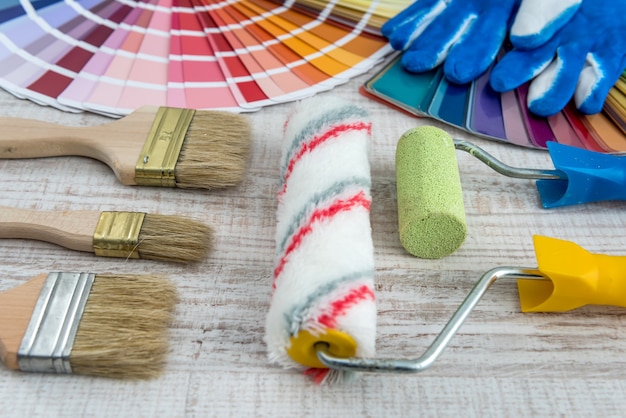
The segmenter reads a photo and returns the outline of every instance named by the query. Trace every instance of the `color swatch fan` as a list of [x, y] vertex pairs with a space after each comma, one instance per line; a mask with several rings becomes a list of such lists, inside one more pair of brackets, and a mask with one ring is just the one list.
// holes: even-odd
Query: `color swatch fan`
[[200, 109], [217, 109], [237, 111], [253, 111], [268, 105], [300, 99], [331, 88], [367, 71], [390, 51], [384, 38], [363, 31], [376, 9], [376, 2], [372, 2], [371, 13], [362, 13], [362, 21], [348, 26], [329, 18], [333, 13], [334, 2], [316, 13], [266, 0], [10, 0], [0, 4], [0, 86], [18, 97], [72, 112], [87, 110], [115, 117], [125, 115], [145, 104]]
[[626, 152], [626, 73], [611, 90], [602, 112], [592, 115], [585, 115], [579, 112], [572, 103], [560, 112], [547, 118], [539, 117], [530, 112], [527, 105], [528, 83], [515, 90], [500, 94], [491, 88], [489, 81], [490, 71], [471, 82], [464, 85], [453, 84], [444, 77], [441, 66], [430, 71], [418, 74], [410, 73], [403, 68], [399, 53], [382, 69], [364, 84], [362, 91], [367, 95], [417, 116], [428, 116], [482, 137], [531, 148], [545, 149], [549, 140], [598, 152]]

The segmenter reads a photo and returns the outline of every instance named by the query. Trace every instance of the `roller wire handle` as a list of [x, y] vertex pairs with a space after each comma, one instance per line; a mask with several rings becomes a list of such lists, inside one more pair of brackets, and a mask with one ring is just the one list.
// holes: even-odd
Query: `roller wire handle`
[[498, 160], [479, 147], [467, 141], [455, 139], [453, 140], [455, 148], [469, 153], [499, 173], [513, 178], [530, 179], [537, 179], [536, 185], [544, 208], [550, 208], [608, 200], [626, 200], [626, 159], [623, 154], [605, 154], [582, 149], [554, 142], [548, 142], [547, 147], [555, 169], [533, 169], [512, 167]]
[[332, 356], [327, 350], [327, 346], [321, 343], [316, 346], [318, 359], [329, 368], [347, 371], [368, 372], [419, 373], [429, 368], [442, 353], [468, 316], [492, 284], [499, 278], [516, 279], [546, 279], [537, 269], [510, 267], [498, 267], [485, 273], [473, 288], [440, 333], [424, 353], [418, 359], [373, 359], [351, 358], [340, 358]]
[[418, 359], [385, 359], [341, 357], [331, 355], [325, 344], [319, 343], [315, 346], [319, 360], [329, 368], [347, 371], [372, 372], [415, 373], [427, 370], [442, 353], [469, 315], [492, 284], [500, 278], [517, 279], [521, 308], [522, 312], [562, 312], [588, 305], [608, 305], [626, 307], [626, 281], [623, 276], [626, 271], [626, 256], [614, 256], [592, 253], [572, 242], [544, 236], [533, 236], [538, 268], [498, 267], [485, 272], [426, 351]]
[[512, 178], [529, 179], [543, 179], [550, 180], [554, 179], [567, 180], [567, 175], [563, 172], [559, 170], [521, 168], [508, 165], [494, 157], [486, 151], [473, 143], [464, 140], [454, 139], [453, 142], [456, 149], [464, 151], [468, 153], [499, 173]]

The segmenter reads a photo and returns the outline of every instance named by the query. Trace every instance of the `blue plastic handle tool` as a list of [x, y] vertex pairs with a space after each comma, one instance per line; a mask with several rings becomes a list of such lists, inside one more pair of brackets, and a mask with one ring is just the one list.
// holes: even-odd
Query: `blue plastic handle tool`
[[566, 179], [537, 180], [536, 183], [544, 209], [592, 202], [612, 200], [626, 200], [626, 156], [599, 153], [553, 142], [547, 143], [549, 153], [555, 168], [565, 174]]
[[467, 152], [487, 165], [495, 171], [508, 177], [524, 179], [534, 179], [539, 192], [541, 203], [544, 208], [552, 208], [598, 201], [617, 200], [626, 200], [626, 154], [607, 154], [590, 151], [554, 142], [547, 142], [547, 147], [555, 169], [539, 169], [512, 167], [497, 159], [475, 144], [459, 139], [453, 139], [455, 148]]

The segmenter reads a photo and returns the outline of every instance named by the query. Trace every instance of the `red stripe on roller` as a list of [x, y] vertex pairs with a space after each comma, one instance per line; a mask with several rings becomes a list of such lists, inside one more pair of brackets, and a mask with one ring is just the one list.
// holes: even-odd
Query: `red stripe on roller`
[[322, 384], [324, 380], [330, 371], [330, 369], [326, 368], [309, 368], [304, 371], [304, 375], [309, 377], [317, 384]]
[[[344, 314], [351, 307], [364, 300], [374, 300], [375, 298], [374, 292], [367, 285], [363, 285], [351, 290], [348, 294], [343, 296], [342, 298], [331, 303], [331, 312], [323, 315], [318, 318], [318, 323], [319, 323], [329, 328], [335, 328], [337, 318]], [[312, 379], [317, 384], [322, 384], [331, 370], [327, 368], [310, 368], [305, 370], [304, 374]]]
[[333, 217], [338, 213], [348, 211], [359, 206], [369, 210], [371, 202], [366, 196], [364, 192], [360, 191], [359, 193], [348, 199], [344, 200], [342, 199], [334, 201], [329, 207], [316, 209], [312, 214], [307, 222], [296, 231], [292, 236], [291, 241], [287, 247], [277, 266], [274, 271], [274, 282], [272, 286], [275, 289], [276, 278], [280, 275], [286, 265], [288, 256], [299, 247], [304, 238], [313, 231], [313, 224], [320, 221], [329, 219]]
[[309, 141], [303, 143], [298, 151], [289, 162], [285, 174], [285, 178], [282, 189], [278, 193], [279, 196], [285, 193], [287, 185], [287, 181], [296, 164], [302, 157], [330, 139], [338, 137], [341, 134], [351, 131], [365, 131], [369, 134], [371, 134], [371, 123], [362, 121], [349, 124], [343, 124], [334, 126], [319, 136], [315, 136]]
[[367, 300], [374, 300], [375, 296], [372, 290], [366, 284], [354, 289], [340, 299], [333, 301], [330, 305], [330, 312], [320, 316], [317, 321], [321, 324], [328, 328], [335, 328], [337, 324], [337, 318], [345, 314], [348, 309], [362, 301]]

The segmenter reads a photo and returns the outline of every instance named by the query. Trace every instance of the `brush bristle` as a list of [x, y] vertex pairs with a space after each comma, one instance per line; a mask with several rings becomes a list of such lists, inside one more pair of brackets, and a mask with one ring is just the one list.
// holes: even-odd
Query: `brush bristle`
[[70, 362], [73, 374], [83, 374], [119, 378], [144, 379], [157, 377], [162, 371], [168, 350], [168, 327], [172, 319], [177, 297], [177, 293], [174, 284], [162, 277], [145, 275], [96, 275], [77, 333], [70, 356]]
[[200, 188], [215, 189], [224, 188], [236, 185], [242, 181], [250, 151], [251, 141], [251, 129], [248, 120], [243, 116], [227, 112], [213, 111], [197, 111], [194, 116], [186, 135], [175, 169], [176, 187], [183, 188]]
[[145, 259], [179, 262], [192, 262], [200, 260], [210, 252], [212, 247], [213, 231], [209, 226], [197, 221], [177, 216], [154, 214], [146, 214], [138, 238], [137, 250], [140, 258]]

